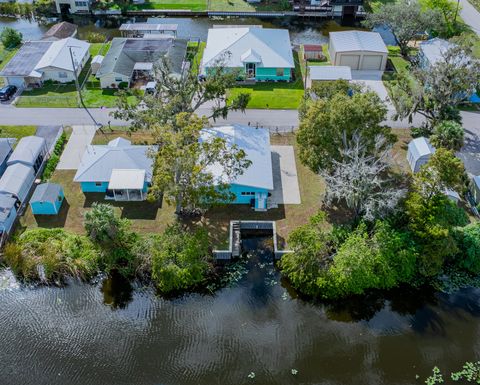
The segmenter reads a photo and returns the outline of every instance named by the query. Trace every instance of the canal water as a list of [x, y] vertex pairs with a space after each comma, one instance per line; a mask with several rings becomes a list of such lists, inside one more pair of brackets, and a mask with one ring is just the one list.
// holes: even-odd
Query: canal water
[[[202, 18], [160, 18], [159, 21], [163, 23], [174, 23], [179, 25], [178, 30], [178, 36], [181, 38], [206, 40], [208, 29], [215, 24], [240, 25], [261, 25], [265, 27], [289, 28], [290, 32], [291, 38], [293, 44], [306, 43], [315, 43], [319, 44], [328, 42], [326, 33], [333, 24], [319, 21], [314, 21], [304, 22], [293, 19], [281, 19], [268, 21], [252, 18], [224, 18], [220, 19]], [[110, 37], [114, 37], [119, 36], [118, 26], [121, 21], [112, 19], [108, 21], [77, 17], [69, 20], [79, 25], [79, 30], [78, 35], [80, 39], [86, 39], [89, 32], [93, 31], [102, 33]], [[20, 19], [4, 18], [0, 17], [0, 29], [5, 26], [9, 26], [18, 30], [22, 33], [25, 40], [33, 40], [41, 38], [48, 27], [37, 23], [37, 22]], [[130, 20], [133, 21], [143, 22], [148, 20], [136, 18]], [[126, 22], [127, 18], [122, 21]]]
[[303, 300], [284, 282], [272, 262], [268, 239], [254, 238], [243, 241], [248, 252], [244, 264], [230, 285], [210, 295], [192, 294], [173, 299], [161, 299], [151, 289], [117, 279], [100, 280], [95, 284], [70, 283], [66, 288], [24, 288], [4, 272], [0, 282], [0, 348], [0, 385], [132, 385], [323, 384], [421, 384], [435, 364], [445, 370], [457, 370], [464, 361], [478, 359], [480, 323], [479, 289], [466, 289], [451, 295], [439, 294], [427, 291], [413, 292], [402, 290], [379, 297], [372, 296], [351, 302], [328, 305]]

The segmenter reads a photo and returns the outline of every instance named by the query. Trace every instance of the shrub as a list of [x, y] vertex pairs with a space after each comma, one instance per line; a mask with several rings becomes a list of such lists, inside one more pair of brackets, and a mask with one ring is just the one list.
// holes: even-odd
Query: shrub
[[45, 181], [49, 180], [55, 170], [57, 166], [64, 148], [66, 141], [66, 136], [63, 132], [56, 144], [52, 153], [46, 165], [42, 176], [42, 180]]
[[23, 37], [21, 33], [10, 27], [4, 27], [0, 34], [0, 40], [4, 47], [9, 48], [14, 48], [20, 45]]
[[208, 236], [207, 232], [202, 229], [194, 232], [186, 231], [179, 224], [168, 226], [164, 233], [158, 236], [155, 241], [155, 246], [152, 258], [152, 278], [160, 291], [166, 293], [189, 289], [201, 283], [205, 280], [210, 267], [210, 254]]
[[87, 237], [71, 233], [61, 229], [48, 229], [38, 228], [25, 231], [15, 242], [7, 244], [4, 251], [4, 260], [11, 268], [14, 273], [28, 280], [44, 280], [49, 282], [71, 276], [87, 279], [93, 276], [97, 271], [99, 255], [98, 251]]
[[480, 223], [473, 223], [462, 228], [458, 228], [455, 234], [455, 237], [459, 246], [460, 252], [457, 256], [455, 262], [457, 266], [474, 274], [480, 274]]
[[89, 32], [86, 40], [90, 43], [103, 43], [106, 41], [106, 37], [105, 35], [98, 32]]
[[457, 122], [453, 121], [442, 121], [434, 127], [430, 140], [433, 146], [437, 147], [443, 147], [450, 150], [456, 151], [460, 149], [463, 145], [464, 141], [464, 131], [462, 125]]

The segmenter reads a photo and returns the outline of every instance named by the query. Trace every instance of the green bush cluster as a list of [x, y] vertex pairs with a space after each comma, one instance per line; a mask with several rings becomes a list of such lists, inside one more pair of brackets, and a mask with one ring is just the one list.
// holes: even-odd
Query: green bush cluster
[[42, 177], [42, 181], [48, 181], [52, 175], [56, 168], [58, 164], [66, 142], [67, 140], [65, 133], [62, 134], [55, 145], [54, 149], [45, 167]]
[[97, 273], [100, 254], [97, 248], [87, 237], [70, 233], [62, 229], [48, 229], [39, 228], [28, 230], [21, 234], [16, 241], [5, 246], [3, 257], [14, 273], [27, 280], [42, 280], [49, 281], [60, 280], [67, 276], [72, 276], [87, 279]]

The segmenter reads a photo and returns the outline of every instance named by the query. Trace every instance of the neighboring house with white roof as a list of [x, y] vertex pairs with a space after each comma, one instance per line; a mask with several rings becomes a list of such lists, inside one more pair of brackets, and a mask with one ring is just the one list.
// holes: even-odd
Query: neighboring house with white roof
[[28, 136], [20, 139], [13, 152], [7, 161], [7, 167], [16, 164], [22, 164], [27, 166], [33, 168], [35, 173], [38, 171], [47, 155], [47, 147], [45, 139], [43, 137], [35, 136]]
[[435, 151], [435, 149], [430, 143], [428, 139], [424, 137], [420, 137], [412, 140], [408, 145], [407, 160], [413, 173], [415, 173], [419, 171], [422, 165], [426, 164]]
[[11, 196], [18, 200], [20, 203], [24, 202], [27, 197], [31, 187], [35, 180], [35, 176], [33, 168], [20, 163], [8, 166], [3, 176], [0, 179], [0, 194], [4, 194], [8, 196]]
[[149, 156], [149, 152], [154, 149], [154, 146], [132, 145], [130, 141], [122, 138], [118, 138], [109, 142], [108, 145], [89, 145], [86, 150], [83, 156], [74, 179], [75, 182], [79, 182], [84, 193], [106, 193], [106, 199], [113, 199], [119, 201], [136, 201], [145, 199], [148, 188], [151, 184], [153, 168], [153, 158]]
[[72, 82], [75, 78], [70, 50], [71, 49], [76, 71], [79, 74], [87, 62], [90, 56], [89, 50], [90, 44], [86, 42], [72, 38], [68, 38], [54, 41], [30, 41], [25, 43], [14, 56], [0, 72], [0, 76], [5, 78], [7, 84], [16, 86], [20, 88], [25, 88], [34, 85], [41, 86], [44, 81], [49, 80], [65, 83]]
[[228, 69], [239, 70], [241, 78], [258, 81], [290, 81], [295, 67], [289, 33], [287, 29], [269, 29], [256, 26], [249, 27], [237, 27], [215, 28], [209, 29], [206, 46], [201, 65], [202, 74], [208, 74], [209, 70], [221, 64]]
[[352, 80], [352, 76], [350, 67], [346, 66], [308, 66], [307, 75], [308, 79], [310, 83], [317, 82], [327, 81], [344, 80], [348, 81]]
[[239, 175], [233, 180], [225, 180], [223, 173], [223, 165], [219, 162], [213, 165], [208, 171], [212, 173], [218, 184], [226, 183], [230, 185], [229, 190], [235, 195], [235, 199], [229, 203], [238, 204], [249, 204], [256, 210], [262, 211], [267, 209], [267, 200], [270, 193], [274, 188], [273, 181], [272, 158], [271, 151], [269, 130], [264, 128], [256, 128], [248, 126], [234, 125], [220, 127], [206, 128], [202, 131], [201, 140], [207, 141], [217, 137], [223, 138], [229, 146], [235, 145], [246, 153], [246, 158], [252, 162], [250, 166], [244, 170], [243, 174]]
[[381, 71], [385, 70], [388, 54], [388, 50], [380, 34], [376, 32], [358, 31], [354, 31], [330, 32], [329, 49], [331, 64], [338, 66], [347, 66], [354, 70], [377, 70]]
[[439, 38], [434, 38], [429, 40], [421, 42], [419, 45], [418, 57], [420, 66], [424, 68], [427, 68], [434, 65], [438, 62], [443, 61], [445, 53], [450, 49], [454, 47], [454, 45], [446, 40]]

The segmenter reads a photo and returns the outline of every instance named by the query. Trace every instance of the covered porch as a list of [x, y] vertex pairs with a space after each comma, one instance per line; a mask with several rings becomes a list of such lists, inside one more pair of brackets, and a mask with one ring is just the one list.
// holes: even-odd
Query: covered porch
[[135, 169], [113, 169], [108, 186], [105, 199], [109, 199], [117, 201], [142, 201], [146, 199], [145, 178], [146, 174], [145, 170]]

